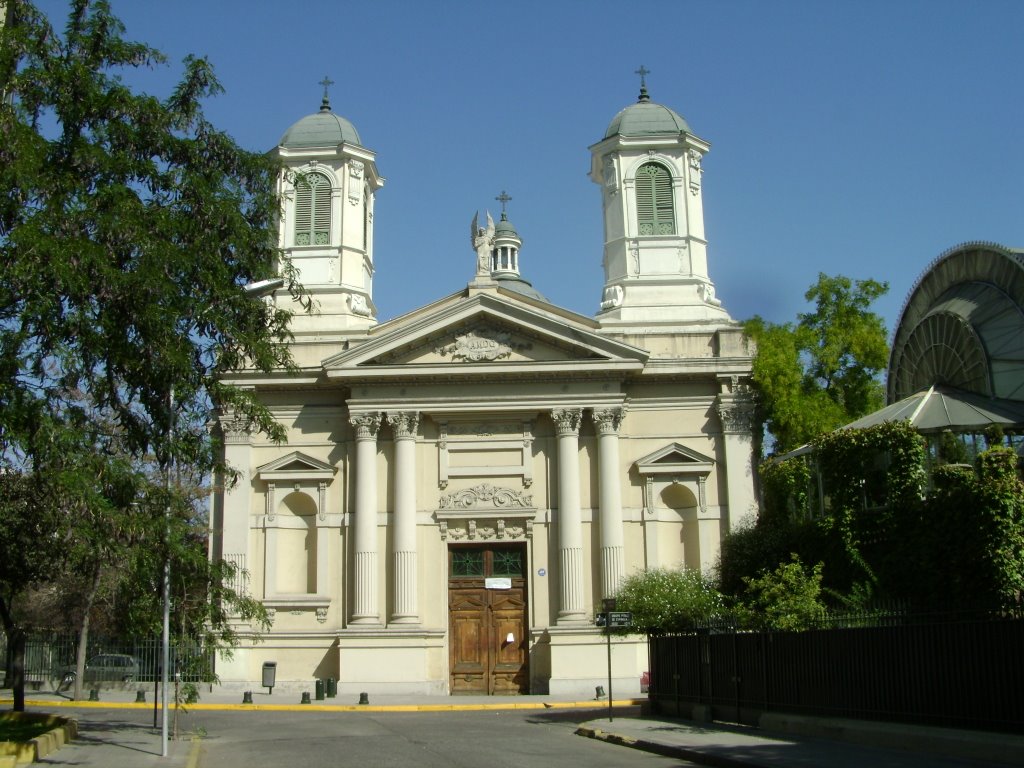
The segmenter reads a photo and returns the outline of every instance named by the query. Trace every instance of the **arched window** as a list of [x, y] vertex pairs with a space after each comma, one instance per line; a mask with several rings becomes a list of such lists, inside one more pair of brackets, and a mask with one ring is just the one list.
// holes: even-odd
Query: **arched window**
[[329, 245], [331, 218], [331, 183], [327, 176], [319, 173], [307, 173], [296, 182], [295, 245]]
[[640, 167], [636, 175], [636, 187], [638, 230], [639, 235], [670, 235], [675, 233], [672, 181], [669, 173], [665, 167], [656, 163], [647, 163]]

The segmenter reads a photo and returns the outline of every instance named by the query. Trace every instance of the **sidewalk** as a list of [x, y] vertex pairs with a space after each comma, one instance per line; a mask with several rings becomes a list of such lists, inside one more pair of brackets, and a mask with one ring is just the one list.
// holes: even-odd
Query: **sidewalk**
[[[576, 700], [553, 696], [473, 697], [370, 695], [368, 705], [358, 705], [358, 696], [349, 695], [301, 705], [299, 695], [282, 691], [269, 695], [265, 689], [252, 691], [253, 704], [243, 704], [240, 692], [217, 690], [205, 693], [199, 703], [187, 706], [189, 710], [264, 711], [423, 712], [487, 710], [577, 710], [592, 718], [601, 709], [602, 717], [581, 723], [576, 734], [701, 764], [725, 768], [765, 768], [819, 766], [834, 768], [963, 768], [967, 766], [1024, 766], [1024, 736], [1008, 735], [904, 725], [772, 715], [764, 720], [773, 730], [678, 720], [662, 720], [640, 716], [640, 707], [647, 699], [616, 699], [613, 722], [607, 721], [607, 700]], [[159, 758], [159, 733], [137, 725], [141, 712], [125, 712], [125, 722], [83, 730], [78, 740], [47, 759], [47, 764], [125, 766], [195, 766], [199, 743], [174, 742], [169, 759]], [[146, 691], [146, 703], [136, 703], [134, 691], [100, 691], [101, 702], [71, 701], [65, 696], [44, 692], [27, 695], [27, 709], [73, 714], [75, 710], [154, 710], [153, 691]], [[0, 691], [0, 709], [11, 705], [10, 691]]]

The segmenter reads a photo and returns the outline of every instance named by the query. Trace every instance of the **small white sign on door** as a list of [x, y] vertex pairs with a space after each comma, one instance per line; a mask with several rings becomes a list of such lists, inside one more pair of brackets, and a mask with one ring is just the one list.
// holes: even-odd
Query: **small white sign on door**
[[485, 588], [490, 589], [511, 589], [511, 578], [504, 577], [500, 578], [493, 577], [485, 579]]

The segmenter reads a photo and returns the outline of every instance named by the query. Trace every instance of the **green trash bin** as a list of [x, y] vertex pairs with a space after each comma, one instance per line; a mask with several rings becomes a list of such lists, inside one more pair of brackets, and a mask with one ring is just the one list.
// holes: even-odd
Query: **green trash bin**
[[334, 677], [328, 677], [326, 680], [326, 696], [329, 698], [335, 698], [337, 695], [337, 683]]
[[315, 698], [318, 702], [324, 700], [325, 696], [325, 687], [323, 679], [316, 679], [315, 684]]

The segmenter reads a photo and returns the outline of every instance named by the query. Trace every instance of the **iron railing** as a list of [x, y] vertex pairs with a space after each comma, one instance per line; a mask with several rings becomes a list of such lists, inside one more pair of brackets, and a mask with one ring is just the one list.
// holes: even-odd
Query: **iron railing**
[[657, 712], [688, 717], [694, 705], [708, 705], [714, 718], [754, 725], [762, 712], [772, 711], [1015, 732], [1024, 731], [1024, 618], [1003, 615], [965, 616], [889, 616], [872, 626], [868, 616], [834, 619], [831, 627], [799, 632], [746, 631], [729, 625], [709, 626], [685, 634], [651, 637], [651, 682], [649, 695]]

